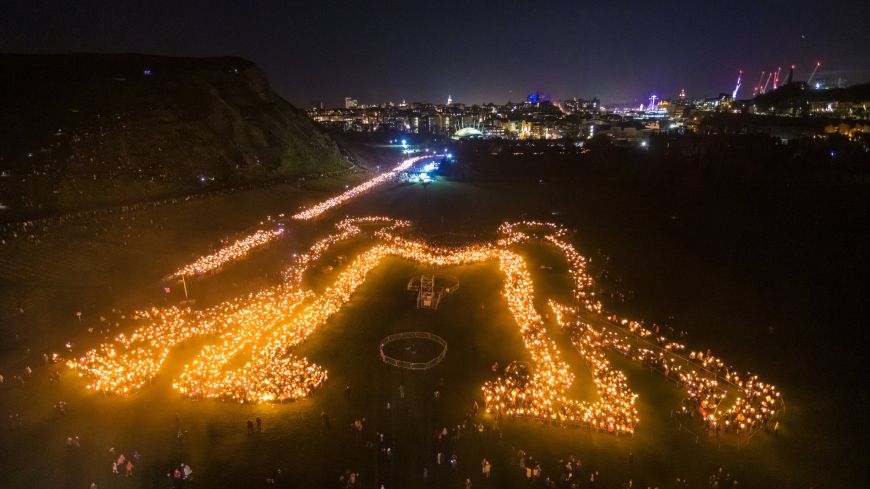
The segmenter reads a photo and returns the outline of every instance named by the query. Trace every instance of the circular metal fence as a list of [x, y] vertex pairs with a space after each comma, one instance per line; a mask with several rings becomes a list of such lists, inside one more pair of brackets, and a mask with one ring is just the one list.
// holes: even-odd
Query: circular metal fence
[[[380, 342], [379, 349], [380, 357], [384, 363], [400, 368], [411, 370], [428, 370], [443, 361], [447, 351], [447, 342], [442, 338], [434, 334], [427, 332], [403, 332], [390, 335], [386, 337]], [[389, 355], [384, 352], [384, 346], [389, 343], [408, 339], [421, 339], [431, 341], [441, 345], [441, 352], [435, 357], [425, 362], [410, 362], [398, 359]]]

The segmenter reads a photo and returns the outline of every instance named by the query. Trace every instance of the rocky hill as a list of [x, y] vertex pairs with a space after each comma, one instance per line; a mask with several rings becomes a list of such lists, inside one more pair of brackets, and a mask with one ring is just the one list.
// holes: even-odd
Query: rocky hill
[[344, 170], [352, 166], [335, 141], [292, 105], [272, 91], [262, 71], [248, 60], [230, 57], [208, 58], [177, 58], [127, 54], [0, 55], [0, 216], [0, 220], [109, 206], [276, 179], [309, 176]]

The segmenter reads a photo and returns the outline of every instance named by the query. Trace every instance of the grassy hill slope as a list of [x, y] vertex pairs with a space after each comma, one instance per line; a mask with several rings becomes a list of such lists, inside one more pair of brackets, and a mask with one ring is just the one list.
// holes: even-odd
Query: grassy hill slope
[[0, 176], [0, 202], [5, 208], [0, 217], [38, 215], [118, 204], [272, 179], [315, 175], [345, 169], [351, 166], [333, 139], [320, 130], [300, 111], [272, 91], [262, 71], [254, 64], [241, 58], [177, 58], [127, 54], [74, 54], [70, 55], [0, 55]]

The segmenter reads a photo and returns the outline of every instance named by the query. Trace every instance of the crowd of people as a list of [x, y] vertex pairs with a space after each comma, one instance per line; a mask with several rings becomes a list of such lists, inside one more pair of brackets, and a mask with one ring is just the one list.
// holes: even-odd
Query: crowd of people
[[246, 184], [205, 191], [193, 192], [183, 196], [169, 197], [91, 209], [62, 212], [47, 216], [0, 223], [0, 246], [6, 246], [18, 240], [27, 240], [38, 245], [50, 232], [52, 227], [60, 225], [78, 225], [86, 229], [89, 224], [96, 229], [105, 224], [102, 217], [120, 214], [123, 220], [124, 215], [144, 211], [150, 209], [185, 203], [192, 200], [210, 198], [277, 184], [295, 184], [300, 187], [307, 179], [341, 176], [357, 172], [357, 167], [318, 173], [305, 176]]
[[193, 480], [193, 471], [189, 465], [183, 462], [166, 475], [171, 479], [173, 488], [176, 489], [181, 489], [188, 483]]
[[[124, 479], [133, 478], [139, 474], [139, 469], [142, 465], [142, 455], [138, 450], [134, 450], [129, 454], [112, 447], [107, 450], [111, 461], [111, 476], [108, 480]], [[169, 466], [163, 476], [167, 487], [175, 489], [182, 489], [188, 486], [194, 479], [193, 474], [193, 470], [189, 464], [183, 461], [178, 464]], [[68, 441], [68, 444], [72, 443], [75, 448], [80, 447], [78, 437], [71, 438], [72, 442]], [[90, 484], [90, 489], [98, 489], [98, 483], [95, 481]], [[113, 483], [110, 487], [114, 487]]]
[[262, 433], [262, 420], [258, 415], [254, 421], [248, 420], [246, 422], [247, 432], [249, 436], [258, 433]]
[[[512, 448], [511, 453], [512, 465], [519, 468], [518, 477], [526, 479], [530, 487], [539, 487], [545, 489], [574, 489], [606, 487], [618, 487], [622, 489], [684, 489], [705, 487], [709, 489], [737, 489], [741, 487], [737, 479], [721, 467], [703, 482], [696, 480], [690, 481], [686, 476], [679, 476], [661, 483], [639, 482], [642, 477], [632, 477], [625, 479], [620, 475], [617, 479], [624, 479], [615, 486], [612, 473], [608, 480], [603, 480], [601, 474], [597, 469], [584, 465], [580, 458], [572, 455], [558, 460], [557, 469], [554, 476], [545, 473], [540, 462], [522, 449]], [[634, 461], [634, 454], [630, 450], [627, 456], [628, 472], [631, 472]]]
[[123, 452], [119, 453], [115, 460], [113, 456], [117, 453], [114, 447], [109, 449], [109, 454], [113, 457], [112, 466], [112, 474], [115, 476], [119, 476], [123, 473], [124, 477], [129, 477], [133, 476], [135, 467], [140, 463], [141, 455], [138, 451], [134, 451], [129, 457]]
[[739, 481], [721, 467], [719, 467], [717, 472], [714, 473], [709, 476], [707, 481], [709, 489], [738, 489], [739, 485]]
[[[444, 426], [434, 432], [434, 450], [432, 463], [435, 470], [445, 470], [459, 477], [470, 474], [476, 464], [476, 458], [469, 461], [463, 459], [461, 465], [457, 448], [459, 441], [470, 436], [480, 438], [490, 436], [500, 440], [501, 432], [498, 422], [491, 426], [477, 417], [480, 407], [475, 399], [463, 422], [452, 427]], [[527, 455], [521, 450], [517, 450], [517, 465], [522, 469], [521, 476], [533, 483], [542, 484], [546, 487], [584, 487], [579, 481], [594, 487], [599, 476], [597, 471], [589, 471], [581, 476], [582, 463], [570, 456], [558, 476], [545, 474], [540, 462]], [[376, 450], [383, 459], [390, 460], [394, 449], [389, 436], [379, 430], [371, 428], [365, 416], [359, 415], [350, 424], [356, 446]], [[113, 463], [113, 474], [131, 476], [139, 460], [134, 457], [127, 458], [123, 452]], [[360, 474], [358, 470], [347, 469], [340, 479], [346, 488], [357, 487], [360, 483]], [[172, 481], [189, 481], [192, 474], [189, 466], [183, 464], [169, 472]], [[480, 458], [480, 480], [486, 480], [492, 476], [493, 464], [490, 457]], [[442, 378], [430, 392], [431, 403], [439, 403], [444, 389], [444, 382]], [[258, 416], [256, 424], [248, 419], [247, 424], [248, 435], [262, 432], [262, 420]], [[22, 384], [34, 374], [29, 365], [20, 376], [13, 377]], [[733, 487], [733, 480], [729, 477], [715, 479], [717, 487]], [[60, 415], [66, 413], [66, 403], [62, 400], [54, 406]], [[465, 477], [463, 483], [468, 488], [478, 482], [475, 475], [475, 480], [471, 477]], [[404, 385], [398, 385], [399, 399], [403, 401], [406, 397]], [[324, 411], [322, 415], [324, 427], [330, 427], [329, 415]], [[344, 393], [346, 399], [351, 400], [354, 396], [348, 384]], [[79, 446], [78, 436], [68, 440], [70, 445]], [[53, 382], [60, 379], [50, 373], [49, 380]], [[492, 368], [494, 373], [500, 369], [495, 362]], [[111, 328], [108, 324], [102, 332], [108, 333]], [[427, 467], [424, 472], [424, 479], [430, 475]], [[696, 406], [690, 406], [690, 412], [698, 411]], [[102, 318], [101, 323], [112, 323]], [[704, 358], [710, 357], [709, 350]], [[393, 409], [388, 402], [387, 409]], [[719, 368], [715, 364], [710, 368]], [[44, 356], [48, 364], [48, 356]], [[76, 317], [81, 320], [81, 314]]]
[[[528, 486], [546, 489], [573, 489], [607, 487], [618, 487], [622, 489], [656, 489], [700, 487], [706, 483], [710, 489], [738, 489], [737, 479], [721, 468], [706, 481], [694, 480], [682, 476], [658, 483], [650, 483], [647, 477], [635, 472], [635, 454], [629, 449], [625, 455], [626, 469], [617, 473], [610, 470], [605, 480], [599, 469], [583, 462], [580, 457], [572, 455], [559, 459], [553, 471], [552, 461], [545, 462], [521, 448], [510, 448], [508, 462], [513, 469], [507, 469], [500, 474], [495, 460], [500, 458], [499, 452], [504, 449], [501, 422], [479, 416], [479, 403], [474, 399], [461, 422], [452, 426], [441, 426], [431, 432], [431, 462], [424, 464], [420, 482], [425, 486], [438, 487], [458, 487], [469, 489], [496, 487], [507, 480], [514, 479], [511, 484], [522, 488], [523, 480]], [[388, 466], [393, 455], [392, 437], [372, 426], [365, 416], [357, 415], [349, 425], [356, 447], [380, 452], [380, 464], [384, 467]], [[439, 400], [433, 395], [428, 398], [406, 385], [402, 384], [395, 387], [395, 399], [384, 406], [386, 411], [401, 409], [406, 403], [427, 402], [435, 406]], [[338, 477], [338, 488], [343, 489], [372, 486], [372, 480], [364, 481], [360, 469], [347, 468]], [[468, 457], [482, 450], [491, 454], [469, 461]], [[329, 416], [325, 411], [321, 413], [324, 429], [329, 427]], [[353, 399], [352, 390], [348, 385], [345, 389], [345, 398], [348, 402]], [[444, 380], [440, 379], [432, 392], [444, 389]], [[385, 482], [377, 482], [374, 487], [393, 489]]]

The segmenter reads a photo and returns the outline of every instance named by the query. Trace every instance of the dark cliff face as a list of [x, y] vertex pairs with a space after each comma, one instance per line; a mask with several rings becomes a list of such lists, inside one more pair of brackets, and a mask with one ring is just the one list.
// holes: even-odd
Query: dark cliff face
[[76, 54], [72, 55], [0, 55], [0, 203], [8, 208], [3, 212], [30, 215], [115, 204], [284, 177], [309, 176], [349, 167], [335, 142], [301, 112], [272, 91], [263, 73], [251, 62], [238, 58], [178, 58], [125, 54]]

